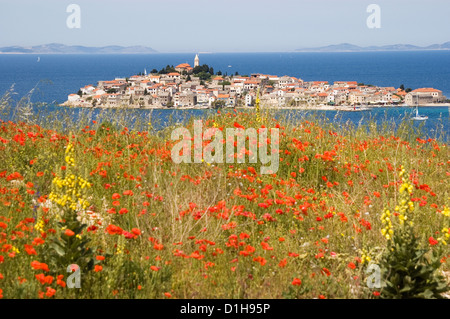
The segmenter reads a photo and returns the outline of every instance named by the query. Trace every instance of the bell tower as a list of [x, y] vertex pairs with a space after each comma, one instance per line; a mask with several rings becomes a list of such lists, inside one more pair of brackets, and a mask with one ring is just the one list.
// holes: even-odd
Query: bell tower
[[199, 65], [199, 58], [197, 53], [194, 60], [194, 67], [200, 66]]

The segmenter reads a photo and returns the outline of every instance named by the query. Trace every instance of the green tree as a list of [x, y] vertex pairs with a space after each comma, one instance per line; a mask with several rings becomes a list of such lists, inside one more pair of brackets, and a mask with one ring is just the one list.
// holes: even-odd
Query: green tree
[[225, 101], [221, 100], [217, 100], [213, 102], [212, 106], [217, 109], [219, 108], [223, 108], [225, 105]]

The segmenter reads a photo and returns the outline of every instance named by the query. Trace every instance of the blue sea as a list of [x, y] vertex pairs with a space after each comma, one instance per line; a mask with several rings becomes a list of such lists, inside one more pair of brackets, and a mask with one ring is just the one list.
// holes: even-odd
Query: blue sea
[[[209, 53], [199, 54], [201, 64], [207, 64], [223, 74], [235, 74], [248, 75], [255, 73], [295, 76], [305, 81], [322, 80], [331, 82], [338, 81], [354, 81], [367, 84], [398, 87], [402, 84], [407, 88], [432, 87], [442, 90], [444, 95], [450, 98], [450, 51], [417, 51], [413, 52], [364, 52], [322, 53]], [[130, 76], [142, 72], [187, 62], [193, 65], [195, 54], [151, 54], [143, 55], [0, 55], [0, 95], [9, 90], [13, 84], [16, 93], [15, 100], [20, 98], [35, 88], [31, 98], [32, 102], [61, 103], [66, 101], [69, 94], [77, 92], [79, 88], [89, 84], [96, 85], [98, 81]], [[349, 112], [344, 116], [356, 124], [371, 118], [380, 121], [391, 119], [398, 120], [402, 115], [412, 110], [387, 108], [361, 112]], [[429, 120], [425, 121], [425, 129], [432, 130], [438, 125], [443, 125], [444, 130], [449, 131], [449, 111], [447, 106], [437, 108], [420, 108], [420, 113], [429, 116]], [[330, 119], [336, 119], [336, 112], [322, 111]], [[163, 117], [174, 111], [158, 113]], [[204, 111], [195, 111], [191, 115], [196, 116]], [[183, 116], [191, 114], [186, 111], [180, 111]]]

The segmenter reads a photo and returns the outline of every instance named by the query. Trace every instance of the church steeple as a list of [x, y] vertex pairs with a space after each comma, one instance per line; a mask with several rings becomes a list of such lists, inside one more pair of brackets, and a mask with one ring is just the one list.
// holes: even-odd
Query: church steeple
[[200, 66], [199, 65], [199, 58], [197, 53], [194, 60], [194, 67]]

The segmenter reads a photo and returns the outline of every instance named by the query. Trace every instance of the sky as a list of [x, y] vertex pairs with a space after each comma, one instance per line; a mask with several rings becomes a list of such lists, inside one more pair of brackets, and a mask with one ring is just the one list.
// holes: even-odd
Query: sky
[[[150, 47], [160, 52], [278, 52], [343, 43], [350, 43], [363, 46], [404, 43], [423, 46], [450, 41], [450, 0], [257, 0], [86, 0], [0, 0], [0, 47], [14, 45], [27, 46], [51, 43], [92, 46], [120, 45], [124, 46], [141, 45]], [[380, 7], [380, 28], [369, 28], [366, 21], [373, 12], [367, 12], [367, 8], [371, 3]], [[80, 7], [79, 28], [68, 28], [67, 21], [73, 12], [65, 11], [71, 3]]]

